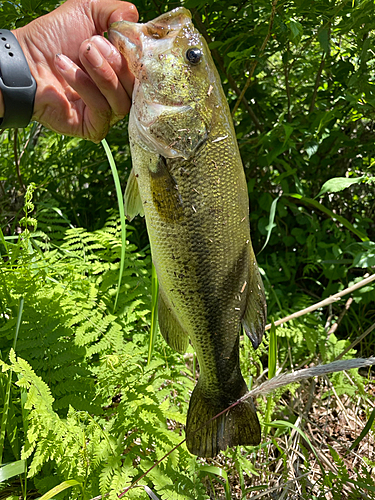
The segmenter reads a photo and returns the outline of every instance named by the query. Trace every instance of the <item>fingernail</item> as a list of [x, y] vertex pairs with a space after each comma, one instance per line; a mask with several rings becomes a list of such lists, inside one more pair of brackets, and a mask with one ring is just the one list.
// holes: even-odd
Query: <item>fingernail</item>
[[63, 71], [68, 71], [73, 65], [73, 63], [69, 58], [62, 54], [56, 54], [56, 56], [55, 61], [57, 66]]
[[92, 44], [88, 44], [85, 52], [85, 56], [86, 58], [92, 66], [97, 68], [100, 67], [103, 63], [103, 59], [97, 48]]
[[115, 52], [113, 45], [109, 42], [103, 37], [99, 36], [95, 36], [92, 41], [95, 45], [102, 55], [106, 58], [107, 58], [114, 54]]

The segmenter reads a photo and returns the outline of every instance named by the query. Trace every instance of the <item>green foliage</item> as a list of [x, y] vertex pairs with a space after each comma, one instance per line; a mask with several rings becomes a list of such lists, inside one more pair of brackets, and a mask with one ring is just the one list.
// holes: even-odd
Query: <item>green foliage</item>
[[[17, 430], [24, 444], [20, 456], [15, 456], [9, 441], [5, 449], [6, 458], [29, 460], [28, 474], [41, 494], [69, 479], [78, 481], [80, 488], [69, 489], [69, 498], [86, 498], [108, 493], [112, 499], [155, 462], [181, 441], [180, 428], [186, 419], [188, 392], [194, 386], [183, 360], [158, 341], [152, 362], [147, 366], [148, 337], [147, 332], [150, 319], [150, 258], [137, 251], [135, 245], [127, 242], [124, 270], [116, 313], [112, 313], [116, 293], [121, 247], [120, 223], [115, 215], [110, 216], [103, 229], [92, 232], [70, 226], [57, 211], [42, 206], [37, 232], [22, 235], [16, 243], [7, 243], [7, 261], [1, 266], [4, 278], [0, 286], [1, 296], [7, 299], [0, 329], [3, 377], [13, 372], [13, 398], [15, 411], [21, 425]], [[196, 484], [190, 456], [182, 445], [145, 478], [163, 499], [172, 488], [183, 499], [202, 494], [201, 485]], [[21, 294], [24, 298], [23, 318], [17, 345], [17, 357], [11, 346], [17, 321], [18, 299]], [[129, 490], [128, 498], [139, 498], [140, 490]], [[23, 391], [27, 394], [22, 413], [20, 397]], [[43, 232], [54, 227], [55, 240], [51, 238], [52, 231]], [[175, 430], [169, 428], [173, 418]], [[10, 364], [5, 362], [9, 354]]]
[[350, 497], [354, 500], [362, 498], [374, 498], [375, 489], [375, 485], [374, 481], [366, 467], [362, 466], [360, 471], [354, 468], [358, 479], [355, 481], [349, 480], [349, 472], [347, 466], [344, 461], [333, 447], [329, 445], [329, 449], [333, 462], [337, 468], [338, 473], [329, 472], [325, 477], [320, 491], [327, 491], [328, 486], [334, 500], [338, 500], [342, 498], [343, 486], [349, 481], [353, 486], [350, 492]]
[[[1, 350], [0, 407], [4, 408], [10, 386], [3, 454], [4, 462], [28, 461], [27, 489], [36, 490], [35, 497], [60, 487], [59, 497], [89, 499], [108, 492], [110, 499], [140, 477], [139, 487], [130, 489], [124, 498], [148, 498], [144, 485], [161, 498], [206, 499], [202, 466], [181, 445], [142, 478], [143, 474], [183, 439], [182, 428], [194, 379], [184, 360], [169, 349], [160, 337], [149, 343], [151, 315], [151, 262], [144, 220], [138, 217], [127, 229], [126, 246], [121, 240], [116, 187], [103, 149], [90, 142], [58, 135], [34, 123], [24, 130], [3, 132], [0, 136], [0, 346]], [[277, 319], [304, 308], [347, 287], [375, 270], [375, 234], [373, 189], [375, 146], [373, 136], [375, 114], [373, 2], [368, 0], [333, 2], [328, 0], [278, 1], [260, 0], [256, 2], [186, 0], [182, 3], [192, 11], [194, 22], [207, 39], [232, 110], [253, 69], [253, 77], [233, 117], [248, 184], [252, 238], [266, 288], [269, 316]], [[375, 287], [368, 286], [353, 293], [353, 302], [335, 333], [326, 333], [343, 311], [342, 301], [277, 328], [277, 363], [287, 369], [315, 362], [331, 362], [375, 321]], [[52, 10], [57, 3], [46, 0], [0, 1], [0, 15], [4, 27], [19, 27]], [[268, 368], [275, 369], [275, 358], [269, 364], [268, 347], [276, 346], [267, 335], [255, 354], [248, 339], [241, 340], [241, 367], [249, 386]], [[124, 188], [131, 166], [126, 119], [112, 128], [107, 137], [117, 167], [119, 184]], [[135, 0], [142, 22], [180, 5], [177, 1]], [[342, 477], [327, 474], [321, 482], [322, 493], [329, 487], [338, 499], [350, 471], [331, 453]], [[242, 471], [255, 478], [258, 472], [241, 450], [224, 454], [242, 476]], [[336, 373], [329, 378], [336, 393], [354, 395], [354, 387], [343, 373]], [[373, 355], [374, 332], [344, 357]], [[358, 471], [358, 489], [367, 495], [375, 485], [365, 469]], [[16, 350], [12, 351], [21, 297], [24, 305]], [[356, 394], [363, 394], [363, 378], [354, 370], [349, 375], [356, 386]], [[284, 388], [274, 394], [268, 410], [277, 409]], [[267, 409], [264, 399], [258, 401], [261, 422]], [[119, 284], [121, 248], [125, 253], [123, 276]], [[241, 488], [243, 497], [250, 491], [242, 481]]]

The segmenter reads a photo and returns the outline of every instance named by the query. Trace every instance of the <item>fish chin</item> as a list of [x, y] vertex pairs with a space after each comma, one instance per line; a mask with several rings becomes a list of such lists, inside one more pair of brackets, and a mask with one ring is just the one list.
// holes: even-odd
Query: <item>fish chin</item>
[[119, 51], [124, 57], [127, 60], [130, 71], [134, 74], [138, 73], [139, 63], [142, 56], [143, 49], [141, 35], [138, 24], [126, 21], [121, 21], [111, 24], [111, 25], [108, 31], [108, 37], [111, 42]]

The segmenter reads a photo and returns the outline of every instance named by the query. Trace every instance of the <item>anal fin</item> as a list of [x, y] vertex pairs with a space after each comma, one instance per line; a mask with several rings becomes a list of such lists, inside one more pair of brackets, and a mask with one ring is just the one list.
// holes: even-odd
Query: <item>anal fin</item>
[[250, 339], [255, 350], [261, 342], [266, 324], [267, 312], [267, 308], [263, 284], [255, 258], [253, 256], [253, 264], [250, 270], [250, 276], [246, 288], [246, 306], [244, 314], [242, 318], [242, 325], [247, 335]]
[[144, 217], [144, 211], [142, 201], [140, 196], [138, 184], [134, 169], [132, 169], [128, 179], [125, 191], [124, 202], [124, 208], [126, 217], [130, 222], [138, 214]]
[[160, 330], [165, 340], [172, 349], [182, 354], [185, 353], [189, 343], [189, 337], [183, 329], [171, 308], [166, 303], [162, 289], [159, 286], [158, 305], [158, 317]]

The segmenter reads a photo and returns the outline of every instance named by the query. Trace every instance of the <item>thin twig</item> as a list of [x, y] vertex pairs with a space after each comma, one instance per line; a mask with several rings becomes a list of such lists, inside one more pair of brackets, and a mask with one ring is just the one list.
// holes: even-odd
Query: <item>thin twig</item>
[[289, 80], [289, 40], [287, 43], [287, 54], [286, 61], [284, 67], [285, 86], [287, 97], [287, 118], [288, 122], [291, 122], [291, 116], [290, 112], [291, 108], [291, 98]]
[[327, 334], [327, 337], [329, 337], [329, 335], [335, 332], [340, 324], [343, 318], [349, 309], [353, 301], [353, 299], [351, 296], [347, 301], [344, 308], [340, 314], [340, 315], [335, 323], [332, 325]]
[[300, 49], [294, 58], [290, 65], [290, 68], [292, 68], [300, 56], [305, 57], [306, 57], [306, 53], [307, 49], [312, 42], [316, 39], [321, 31], [331, 25], [340, 11], [345, 7], [349, 0], [345, 0], [339, 5], [338, 5], [336, 10], [332, 16], [318, 29], [315, 35], [308, 38], [306, 42]]
[[15, 163], [17, 177], [22, 191], [25, 192], [26, 190], [25, 186], [23, 182], [20, 170], [20, 163], [18, 157], [17, 143], [18, 135], [18, 129], [15, 129], [14, 133], [13, 144], [14, 159]]
[[175, 446], [166, 454], [160, 459], [156, 462], [143, 474], [135, 481], [121, 493], [118, 496], [118, 498], [122, 498], [124, 494], [130, 490], [132, 488], [143, 478], [153, 469], [158, 465], [167, 457], [180, 446], [186, 441], [186, 438], [180, 442]]
[[309, 114], [310, 114], [314, 111], [317, 94], [320, 82], [321, 77], [325, 63], [325, 53], [323, 53], [323, 54], [320, 65], [319, 66], [318, 71], [316, 76], [314, 88], [309, 109]]
[[277, 486], [269, 488], [263, 492], [251, 497], [252, 500], [257, 500], [274, 491], [282, 488], [289, 483], [297, 482], [300, 478], [308, 476], [311, 473], [309, 472], [306, 473], [301, 475]]
[[19, 165], [21, 162], [21, 160], [27, 148], [30, 141], [32, 140], [34, 141], [39, 135], [41, 131], [43, 126], [40, 124], [39, 123], [35, 130], [33, 134], [30, 133], [29, 137], [26, 142], [23, 148], [19, 157]]
[[370, 333], [375, 329], [375, 322], [374, 324], [370, 326], [367, 330], [356, 339], [340, 354], [336, 357], [334, 361], [340, 360], [344, 355], [348, 352], [361, 341]]
[[3, 181], [0, 181], [0, 189], [2, 193], [2, 195], [5, 199], [6, 195], [5, 190], [3, 185]]
[[[331, 296], [309, 307], [287, 316], [274, 322], [275, 326], [277, 326], [286, 322], [294, 319], [314, 311], [317, 309], [324, 307], [338, 300], [343, 296], [352, 292], [374, 281], [375, 279], [375, 274], [372, 275], [338, 293]], [[271, 328], [271, 324], [268, 324], [265, 328], [265, 330], [269, 330]]]
[[234, 116], [252, 80], [255, 69], [258, 63], [260, 57], [262, 56], [269, 39], [271, 35], [273, 24], [274, 19], [276, 11], [276, 7], [278, 0], [273, 0], [271, 13], [270, 18], [268, 31], [260, 49], [258, 57], [252, 64], [250, 69], [249, 76], [241, 93], [236, 102], [234, 107], [232, 111], [232, 117]]
[[337, 402], [337, 406], [339, 407], [341, 411], [340, 413], [344, 418], [350, 430], [354, 430], [351, 427], [345, 408], [338, 395], [336, 391], [334, 386], [326, 375], [324, 377], [330, 390], [332, 390], [333, 394], [335, 397]]
[[[217, 49], [212, 49], [211, 51], [212, 55], [220, 68], [222, 72], [226, 77], [230, 86], [235, 93], [239, 96], [241, 95], [241, 91], [233, 77], [227, 73], [225, 66], [224, 61]], [[260, 123], [256, 115], [248, 102], [244, 96], [242, 96], [242, 102], [244, 106], [255, 126], [258, 131], [261, 132], [263, 131], [263, 127]], [[194, 12], [194, 19], [197, 25], [199, 30], [206, 40], [209, 45], [212, 41], [209, 35], [205, 26], [197, 12]]]

